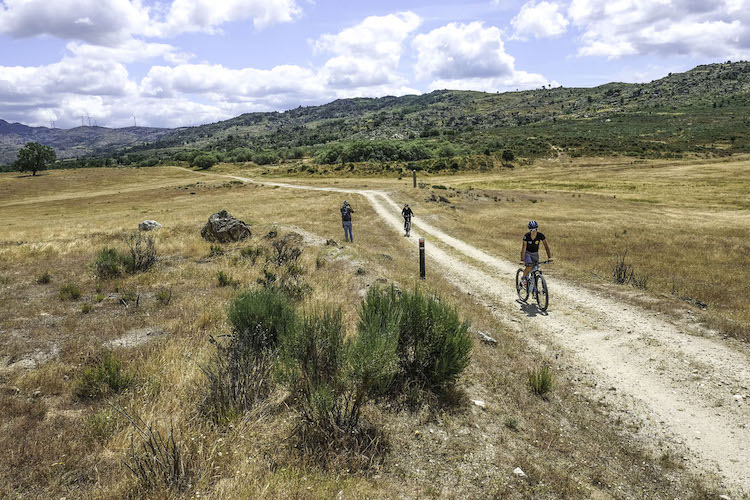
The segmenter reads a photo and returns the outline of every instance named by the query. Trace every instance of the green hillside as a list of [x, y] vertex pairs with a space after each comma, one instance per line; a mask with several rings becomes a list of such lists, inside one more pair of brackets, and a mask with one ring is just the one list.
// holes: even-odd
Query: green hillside
[[108, 157], [120, 163], [150, 165], [160, 162], [192, 159], [200, 152], [210, 152], [217, 160], [269, 164], [311, 156], [319, 164], [338, 164], [352, 162], [414, 162], [429, 170], [439, 159], [483, 155], [499, 158], [505, 150], [517, 157], [532, 158], [567, 154], [571, 156], [625, 155], [640, 157], [675, 157], [695, 153], [723, 155], [750, 151], [750, 62], [725, 63], [699, 66], [685, 73], [676, 73], [646, 84], [611, 83], [593, 88], [546, 88], [528, 91], [499, 93], [441, 90], [418, 96], [345, 99], [314, 107], [302, 107], [281, 113], [249, 113], [219, 123], [176, 129], [156, 140], [128, 147], [99, 145], [90, 164]]

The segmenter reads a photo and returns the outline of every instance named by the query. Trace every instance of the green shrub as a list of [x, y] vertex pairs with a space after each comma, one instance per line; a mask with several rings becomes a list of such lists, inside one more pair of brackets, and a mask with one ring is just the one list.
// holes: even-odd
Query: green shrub
[[447, 305], [434, 296], [427, 297], [418, 290], [412, 292], [404, 292], [399, 300], [401, 311], [399, 328], [398, 351], [400, 366], [400, 375], [405, 381], [416, 382], [434, 389], [439, 389], [453, 384], [469, 363], [472, 349], [472, 342], [469, 332], [469, 323], [460, 321], [457, 310]]
[[398, 299], [394, 287], [384, 290], [372, 287], [363, 301], [359, 312], [358, 333], [351, 350], [351, 362], [354, 379], [359, 380], [365, 393], [372, 395], [382, 394], [388, 389], [398, 372], [399, 362], [397, 353], [401, 312]]
[[84, 303], [81, 307], [81, 311], [83, 314], [87, 314], [91, 312], [92, 311], [92, 307], [91, 304], [87, 303]]
[[61, 287], [59, 291], [59, 296], [61, 300], [78, 300], [82, 294], [81, 290], [77, 284], [73, 283], [67, 283]]
[[109, 406], [87, 417], [84, 422], [84, 426], [86, 435], [95, 441], [102, 443], [106, 443], [109, 438], [113, 435], [117, 428], [120, 421], [118, 413]]
[[189, 163], [193, 166], [205, 170], [210, 168], [220, 161], [218, 159], [214, 154], [206, 153], [200, 153]]
[[120, 393], [129, 387], [132, 381], [132, 377], [123, 371], [120, 360], [112, 353], [107, 350], [101, 357], [97, 363], [93, 366], [85, 369], [81, 376], [76, 380], [74, 392], [80, 399], [96, 399], [112, 393]]
[[41, 284], [49, 284], [51, 281], [51, 274], [47, 271], [46, 271], [42, 273], [36, 278], [36, 283]]
[[173, 294], [171, 289], [167, 288], [160, 288], [156, 293], [156, 298], [158, 302], [165, 306], [169, 305], [172, 299]]
[[528, 383], [533, 393], [540, 396], [543, 396], [549, 392], [553, 386], [554, 380], [553, 375], [550, 369], [546, 364], [539, 369], [529, 372], [528, 377]]
[[217, 276], [218, 286], [222, 287], [231, 286], [237, 286], [240, 284], [231, 278], [228, 274], [221, 270], [217, 272]]
[[447, 190], [447, 187], [443, 185], [433, 185], [432, 188], [435, 189], [443, 190]]
[[113, 248], [103, 248], [96, 255], [93, 265], [96, 276], [103, 279], [106, 279], [118, 276], [122, 273], [123, 256], [119, 254], [117, 250]]
[[288, 298], [278, 290], [271, 287], [258, 290], [250, 290], [236, 297], [230, 304], [228, 310], [228, 317], [232, 330], [234, 339], [238, 342], [238, 348], [256, 353], [275, 350], [280, 339], [289, 331], [293, 330], [297, 321], [297, 314]]

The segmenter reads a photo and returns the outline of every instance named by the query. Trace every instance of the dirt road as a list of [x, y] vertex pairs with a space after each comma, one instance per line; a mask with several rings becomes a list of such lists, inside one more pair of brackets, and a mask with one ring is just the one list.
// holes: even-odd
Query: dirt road
[[[697, 325], [676, 323], [657, 313], [619, 302], [614, 298], [569, 285], [558, 279], [549, 279], [550, 309], [545, 315], [532, 306], [518, 302], [514, 290], [515, 264], [487, 253], [445, 233], [416, 217], [413, 221], [412, 240], [426, 237], [429, 264], [462, 290], [473, 295], [509, 326], [515, 329], [536, 346], [556, 353], [581, 372], [581, 381], [592, 383], [630, 420], [639, 424], [638, 436], [658, 450], [662, 443], [687, 450], [684, 458], [700, 469], [717, 473], [737, 495], [750, 495], [750, 350], [742, 344], [733, 345], [707, 334]], [[294, 189], [306, 189], [357, 194], [366, 198], [380, 217], [400, 233], [403, 225], [399, 207], [386, 193], [372, 190], [351, 190], [266, 182], [235, 176], [225, 176], [243, 181]]]

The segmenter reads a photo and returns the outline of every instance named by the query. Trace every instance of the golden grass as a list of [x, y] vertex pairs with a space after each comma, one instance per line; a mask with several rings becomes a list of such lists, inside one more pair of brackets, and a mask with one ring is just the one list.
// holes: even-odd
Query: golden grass
[[[237, 290], [217, 285], [216, 274], [221, 269], [248, 287], [261, 275], [262, 261], [252, 265], [238, 256], [245, 245], [269, 245], [264, 234], [277, 223], [282, 234], [295, 225], [320, 237], [342, 241], [338, 209], [342, 195], [227, 184], [226, 180], [201, 177], [169, 168], [149, 169], [154, 181], [135, 170], [54, 171], [37, 178], [37, 189], [27, 189], [27, 179], [11, 175], [0, 176], [0, 185], [14, 193], [0, 208], [0, 217], [13, 223], [2, 228], [0, 252], [0, 351], [17, 360], [56, 348], [37, 368], [0, 371], [0, 418], [5, 423], [0, 440], [0, 496], [103, 498], [174, 497], [163, 491], [143, 492], [122, 463], [128, 459], [131, 431], [124, 418], [115, 414], [113, 427], [96, 427], [96, 418], [110, 410], [106, 402], [83, 402], [73, 397], [74, 380], [102, 349], [102, 344], [136, 328], [159, 326], [168, 333], [146, 344], [117, 350], [125, 369], [136, 376], [132, 389], [108, 400], [166, 432], [173, 422], [180, 442], [197, 468], [191, 492], [205, 497], [332, 498], [341, 494], [346, 498], [531, 496], [582, 498], [594, 495], [664, 497], [700, 495], [705, 488], [680, 467], [663, 468], [659, 459], [620, 435], [606, 411], [574, 392], [574, 385], [564, 368], [557, 365], [556, 384], [547, 402], [529, 393], [525, 374], [543, 361], [517, 336], [504, 330], [487, 310], [435, 275], [425, 285], [455, 303], [477, 328], [493, 333], [501, 343], [496, 349], [477, 343], [472, 363], [460, 383], [461, 400], [481, 399], [489, 403], [486, 412], [470, 405], [424, 406], [416, 411], [371, 405], [366, 416], [383, 430], [391, 449], [382, 465], [367, 473], [325, 472], [285, 444], [294, 424], [294, 414], [281, 402], [263, 416], [249, 415], [228, 428], [213, 428], [197, 414], [204, 383], [199, 365], [208, 361], [214, 349], [208, 339], [227, 333], [225, 307]], [[348, 196], [356, 210], [355, 243], [342, 249], [308, 244], [301, 258], [313, 293], [300, 305], [304, 309], [322, 303], [342, 306], [349, 330], [354, 331], [358, 305], [365, 288], [383, 277], [404, 287], [417, 286], [415, 249], [385, 226], [362, 198]], [[105, 246], [122, 247], [121, 236], [146, 218], [158, 220], [165, 228], [155, 233], [160, 262], [146, 273], [99, 282], [89, 266], [97, 250]], [[253, 241], [227, 246], [224, 256], [209, 257], [210, 245], [201, 239], [198, 231], [210, 214], [223, 208], [253, 225]], [[465, 199], [458, 214], [475, 224], [488, 221], [478, 218], [489, 202]], [[70, 280], [85, 291], [79, 302], [59, 301], [57, 289]], [[403, 181], [384, 179], [338, 180], [343, 185], [400, 187]], [[454, 224], [454, 214], [421, 204], [417, 217], [433, 212], [440, 224]], [[118, 298], [123, 289], [133, 289], [141, 296], [140, 307], [120, 305]], [[173, 290], [173, 301], [166, 306], [156, 301], [155, 292], [164, 286]], [[33, 281], [43, 269], [52, 273], [52, 283], [42, 286]], [[519, 465], [530, 475], [528, 480], [515, 479], [510, 472]], [[553, 247], [562, 258], [564, 239], [553, 232]], [[92, 302], [92, 313], [80, 314], [82, 302]], [[111, 183], [105, 196], [98, 190], [103, 178]], [[510, 417], [518, 421], [517, 431], [504, 425]], [[477, 235], [459, 235], [481, 245]], [[34, 204], [19, 202], [33, 194]], [[202, 182], [185, 190], [177, 187]]]

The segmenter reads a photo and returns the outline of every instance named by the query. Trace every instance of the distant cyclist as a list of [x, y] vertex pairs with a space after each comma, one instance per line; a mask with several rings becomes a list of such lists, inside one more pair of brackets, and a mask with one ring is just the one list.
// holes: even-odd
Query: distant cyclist
[[535, 264], [539, 262], [539, 245], [541, 241], [544, 245], [548, 260], [552, 260], [552, 255], [544, 234], [538, 231], [538, 223], [533, 220], [528, 223], [529, 231], [523, 237], [522, 243], [521, 260], [520, 264], [525, 266], [521, 282], [523, 286], [526, 286], [527, 276], [530, 272]]
[[346, 242], [353, 242], [352, 223], [352, 219], [351, 215], [354, 211], [348, 201], [345, 200], [340, 210], [342, 219], [342, 225], [344, 230]]
[[408, 237], [410, 233], [411, 222], [412, 216], [413, 218], [413, 213], [407, 202], [402, 210], [402, 215], [404, 219], [404, 224], [405, 236]]

